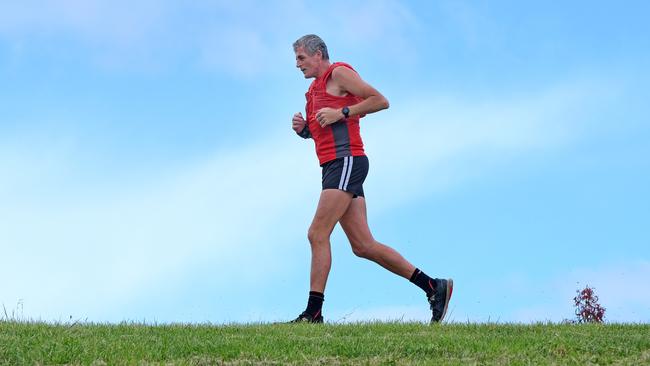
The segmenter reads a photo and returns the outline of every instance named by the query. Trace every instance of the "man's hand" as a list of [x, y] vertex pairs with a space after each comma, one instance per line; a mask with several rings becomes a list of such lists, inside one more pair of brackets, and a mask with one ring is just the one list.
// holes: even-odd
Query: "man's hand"
[[337, 109], [326, 107], [319, 110], [316, 115], [316, 118], [322, 128], [339, 121], [344, 118], [344, 116], [340, 109]]
[[305, 139], [311, 138], [312, 136], [310, 131], [305, 120], [300, 112], [294, 114], [292, 121], [292, 127], [295, 132], [301, 137]]
[[306, 122], [301, 113], [302, 112], [297, 112], [299, 113], [295, 113], [292, 119], [292, 127], [294, 131], [298, 134], [303, 130], [306, 124]]

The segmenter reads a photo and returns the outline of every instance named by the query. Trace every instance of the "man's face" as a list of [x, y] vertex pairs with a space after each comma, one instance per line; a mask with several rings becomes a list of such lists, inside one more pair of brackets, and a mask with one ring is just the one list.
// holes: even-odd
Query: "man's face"
[[314, 55], [309, 56], [303, 47], [298, 47], [295, 52], [296, 58], [296, 67], [300, 69], [303, 73], [305, 78], [310, 78], [317, 77], [318, 67], [322, 59], [320, 51], [315, 52]]

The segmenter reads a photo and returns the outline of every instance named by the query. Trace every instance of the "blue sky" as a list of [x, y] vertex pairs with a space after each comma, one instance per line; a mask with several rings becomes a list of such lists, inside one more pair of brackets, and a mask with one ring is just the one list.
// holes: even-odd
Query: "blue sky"
[[[573, 318], [572, 298], [579, 286], [594, 285], [610, 322], [649, 322], [650, 318], [650, 121], [647, 109], [650, 55], [650, 29], [644, 20], [650, 6], [641, 1], [608, 2], [578, 1], [562, 4], [503, 1], [334, 1], [321, 5], [305, 1], [260, 2], [196, 1], [113, 1], [45, 0], [0, 3], [0, 302], [10, 312], [25, 318], [52, 321], [242, 322], [288, 320], [303, 310], [308, 292], [309, 250], [306, 234], [320, 191], [320, 173], [312, 142], [299, 139], [289, 127], [292, 114], [304, 110], [304, 94], [309, 84], [295, 68], [292, 41], [307, 33], [317, 33], [327, 42], [332, 60], [351, 63], [363, 78], [389, 98], [391, 109], [362, 119], [362, 132], [372, 167], [365, 186], [370, 226], [378, 240], [392, 246], [429, 275], [454, 278], [456, 286], [449, 316], [452, 321], [532, 322]], [[332, 322], [378, 319], [429, 320], [428, 304], [419, 289], [374, 264], [355, 257], [338, 227], [332, 236], [333, 264], [323, 313]]]

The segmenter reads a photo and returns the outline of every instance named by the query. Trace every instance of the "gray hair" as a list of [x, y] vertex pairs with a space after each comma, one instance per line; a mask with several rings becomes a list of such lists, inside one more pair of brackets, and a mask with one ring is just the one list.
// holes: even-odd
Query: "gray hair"
[[313, 34], [309, 34], [300, 38], [293, 43], [294, 53], [299, 47], [303, 47], [307, 54], [311, 56], [315, 54], [319, 50], [321, 51], [323, 60], [329, 60], [329, 56], [326, 44], [324, 42], [319, 36]]

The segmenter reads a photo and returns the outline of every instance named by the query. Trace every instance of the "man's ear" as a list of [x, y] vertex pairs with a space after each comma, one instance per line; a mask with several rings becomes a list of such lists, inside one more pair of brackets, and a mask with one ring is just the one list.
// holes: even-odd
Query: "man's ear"
[[321, 50], [317, 50], [315, 54], [320, 55], [321, 61], [323, 58], [323, 54]]

